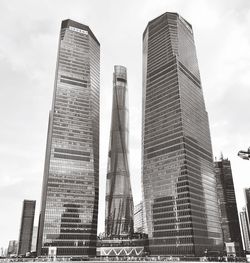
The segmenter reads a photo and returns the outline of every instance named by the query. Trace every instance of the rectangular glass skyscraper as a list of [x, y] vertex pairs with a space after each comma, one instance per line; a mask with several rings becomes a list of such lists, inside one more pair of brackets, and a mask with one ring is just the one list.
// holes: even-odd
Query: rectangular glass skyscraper
[[18, 248], [18, 255], [26, 255], [26, 253], [31, 252], [32, 240], [33, 231], [33, 227], [35, 212], [36, 201], [34, 200], [24, 200], [23, 203], [23, 207], [21, 221], [20, 233], [19, 237]]
[[242, 251], [242, 244], [240, 228], [235, 192], [233, 179], [231, 167], [231, 164], [229, 160], [222, 157], [219, 161], [215, 161], [214, 164], [216, 179], [216, 185], [218, 196], [220, 210], [221, 216], [221, 221], [223, 237], [223, 242], [237, 242], [241, 251]]
[[49, 120], [42, 197], [38, 239], [38, 255], [86, 255], [91, 256], [95, 255], [96, 249], [97, 220], [98, 210], [99, 170], [99, 86], [100, 64], [100, 44], [88, 26], [69, 20], [64, 20], [61, 25], [53, 101]]
[[205, 106], [194, 42], [192, 26], [178, 14], [167, 12], [148, 23], [143, 35], [143, 81], [142, 154], [142, 177], [147, 227], [150, 243], [150, 250], [152, 255], [203, 255], [206, 249], [216, 250], [222, 248], [222, 233], [220, 223], [216, 189], [216, 182], [213, 170], [213, 161], [208, 118]]

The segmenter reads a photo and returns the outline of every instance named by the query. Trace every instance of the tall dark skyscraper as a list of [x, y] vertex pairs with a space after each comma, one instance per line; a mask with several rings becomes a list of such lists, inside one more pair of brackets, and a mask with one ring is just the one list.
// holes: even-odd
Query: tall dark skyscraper
[[113, 83], [113, 98], [112, 115], [110, 137], [110, 143], [108, 157], [108, 167], [106, 189], [106, 209], [105, 232], [107, 236], [115, 236], [128, 235], [133, 233], [133, 201], [130, 182], [130, 178], [128, 156], [128, 138], [129, 140], [128, 121], [127, 94], [127, 72], [125, 67], [121, 66], [114, 66]]
[[31, 252], [32, 238], [33, 232], [33, 228], [35, 212], [36, 201], [32, 200], [24, 200], [23, 203], [23, 207], [21, 220], [21, 224], [19, 237], [18, 248], [18, 255], [24, 255], [28, 252]]
[[147, 230], [150, 240], [150, 250], [153, 255], [203, 255], [206, 249], [213, 250], [222, 249], [223, 244], [216, 190], [216, 180], [213, 168], [213, 161], [208, 118], [205, 106], [198, 65], [192, 27], [188, 22], [176, 13], [167, 12], [148, 23], [143, 35], [143, 73], [142, 160], [142, 178], [147, 226]]
[[69, 20], [64, 20], [61, 25], [54, 91], [52, 106], [50, 113], [47, 142], [40, 217], [39, 222], [38, 245], [38, 255], [46, 255], [52, 251], [58, 256], [69, 255], [86, 255], [93, 256], [96, 252], [96, 242], [98, 207], [99, 175], [99, 92], [100, 58], [100, 44], [88, 26]]
[[229, 160], [222, 157], [220, 161], [215, 161], [214, 164], [217, 184], [216, 185], [221, 215], [221, 221], [223, 237], [223, 242], [238, 242], [242, 250], [242, 244], [239, 219], [236, 200], [234, 186], [233, 178], [231, 168], [231, 164]]

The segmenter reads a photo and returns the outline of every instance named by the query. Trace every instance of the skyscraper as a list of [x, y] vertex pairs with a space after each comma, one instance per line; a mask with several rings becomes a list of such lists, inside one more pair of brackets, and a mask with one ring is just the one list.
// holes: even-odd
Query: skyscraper
[[130, 178], [128, 156], [128, 138], [129, 140], [128, 121], [127, 94], [127, 71], [125, 67], [121, 66], [114, 66], [113, 83], [113, 98], [112, 115], [110, 137], [110, 141], [108, 157], [108, 167], [106, 187], [106, 208], [105, 231], [107, 236], [115, 236], [128, 235], [133, 233], [133, 201], [130, 182]]
[[245, 194], [246, 206], [246, 213], [248, 222], [250, 222], [250, 188], [245, 188], [244, 190]]
[[23, 202], [23, 206], [22, 213], [20, 230], [18, 246], [18, 255], [26, 255], [26, 253], [31, 252], [32, 238], [33, 232], [33, 228], [35, 212], [36, 201], [32, 200], [24, 200]]
[[62, 255], [95, 255], [96, 247], [99, 181], [99, 86], [100, 64], [100, 44], [89, 27], [71, 20], [63, 20], [61, 26], [57, 63], [52, 108], [50, 112], [44, 172], [42, 196], [38, 238], [38, 255], [47, 255], [51, 251], [58, 256]]
[[222, 249], [222, 233], [220, 223], [216, 189], [216, 182], [213, 167], [213, 161], [208, 118], [205, 106], [198, 65], [192, 27], [188, 22], [176, 13], [167, 12], [148, 23], [143, 35], [143, 77], [142, 156], [142, 172], [143, 194], [145, 206], [147, 229], [150, 240], [150, 250], [153, 255], [203, 255], [206, 249]]
[[216, 186], [217, 190], [221, 216], [221, 223], [222, 227], [223, 239], [224, 243], [227, 242], [237, 242], [242, 251], [242, 244], [239, 219], [236, 200], [234, 186], [233, 178], [231, 168], [231, 164], [229, 160], [222, 157], [221, 156], [221, 160], [214, 162], [215, 171], [216, 177]]
[[246, 206], [240, 214], [241, 218], [241, 225], [243, 234], [245, 250], [248, 251], [250, 251], [250, 215], [250, 188], [245, 188], [244, 191], [246, 203]]
[[244, 209], [240, 212], [241, 228], [243, 236], [243, 239], [245, 251], [249, 253], [250, 251], [250, 244], [249, 229], [249, 225], [247, 217], [247, 213], [245, 208], [242, 208]]

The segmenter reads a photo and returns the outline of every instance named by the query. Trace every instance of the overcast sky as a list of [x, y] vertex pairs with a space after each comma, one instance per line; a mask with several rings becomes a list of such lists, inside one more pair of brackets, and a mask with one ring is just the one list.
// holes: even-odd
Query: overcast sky
[[250, 0], [244, 0], [99, 0], [76, 0], [72, 1], [56, 0], [45, 0], [41, 1], [31, 0], [0, 0], [0, 74], [1, 78], [0, 107], [0, 212], [0, 247], [7, 247], [9, 240], [18, 239], [23, 198], [37, 200], [35, 225], [39, 214], [48, 118], [48, 114], [51, 107], [59, 33], [61, 20], [69, 18], [88, 25], [101, 43], [101, 80], [100, 171], [100, 200], [99, 232], [103, 231], [104, 221], [104, 209], [105, 183], [111, 110], [113, 66], [117, 64], [126, 66], [128, 70], [128, 82], [130, 118], [130, 164], [132, 187], [135, 205], [141, 200], [140, 182], [141, 170], [141, 116], [142, 72], [142, 34], [149, 21], [167, 11], [177, 12], [185, 18], [193, 27], [199, 65], [207, 110], [209, 117], [214, 157], [219, 157], [221, 152], [231, 160], [238, 205], [239, 210], [244, 204], [243, 187], [250, 187], [250, 161], [245, 161], [236, 156], [239, 150], [246, 150], [250, 145], [249, 135], [250, 129], [249, 115], [250, 95], [249, 89], [250, 79]]

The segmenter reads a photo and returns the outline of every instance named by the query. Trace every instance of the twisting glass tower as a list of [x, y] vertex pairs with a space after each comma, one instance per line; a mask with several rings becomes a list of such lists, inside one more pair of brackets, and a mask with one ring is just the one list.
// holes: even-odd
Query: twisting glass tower
[[114, 66], [113, 83], [113, 97], [112, 116], [110, 136], [110, 143], [108, 157], [108, 165], [106, 189], [106, 210], [105, 229], [106, 235], [111, 236], [130, 235], [133, 231], [133, 202], [130, 181], [130, 177], [128, 161], [128, 120], [127, 95], [127, 75], [126, 68], [122, 66]]
[[152, 254], [157, 255], [177, 254], [188, 255], [203, 255], [206, 249], [221, 249], [223, 245], [216, 188], [216, 180], [213, 168], [213, 163], [211, 143], [208, 119], [204, 101], [196, 53], [192, 26], [178, 14], [168, 12], [149, 22], [143, 36], [143, 105], [142, 156], [143, 190], [148, 234], [150, 239], [150, 249]]
[[50, 114], [48, 131], [41, 206], [41, 210], [39, 222], [38, 247], [38, 255], [56, 254], [61, 255], [85, 255], [94, 256], [96, 252], [96, 242], [97, 226], [99, 179], [99, 86], [100, 64], [100, 44], [88, 26], [69, 20], [64, 20], [61, 26], [53, 102]]

